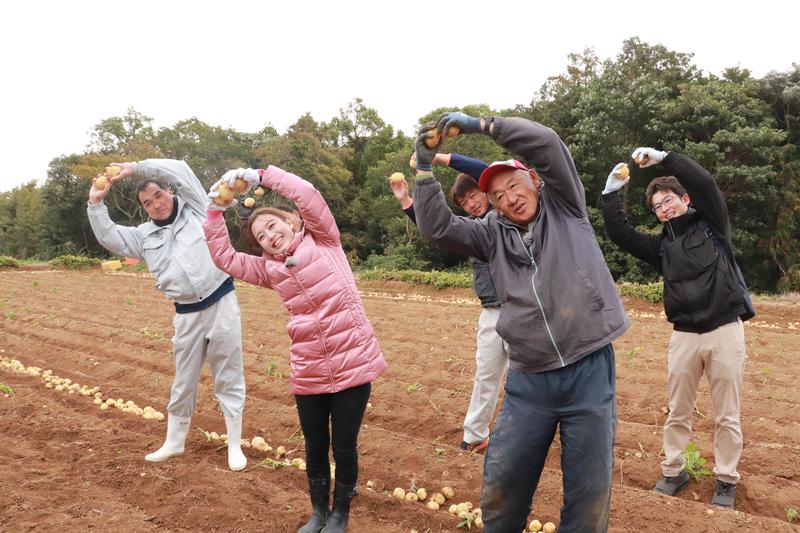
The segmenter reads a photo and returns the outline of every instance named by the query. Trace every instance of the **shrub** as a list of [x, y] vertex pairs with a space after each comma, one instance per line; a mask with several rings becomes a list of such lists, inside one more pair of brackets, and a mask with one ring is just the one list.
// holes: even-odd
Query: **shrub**
[[17, 268], [19, 267], [19, 262], [15, 258], [8, 256], [0, 255], [0, 267]]
[[360, 271], [356, 274], [358, 279], [367, 280], [392, 281], [400, 281], [412, 284], [421, 285], [431, 285], [438, 289], [455, 287], [462, 288], [472, 288], [472, 274], [471, 270], [450, 271], [432, 271], [428, 272], [416, 270], [391, 270], [373, 269]]
[[85, 257], [86, 256], [70, 255], [62, 255], [50, 260], [49, 263], [54, 266], [60, 266], [65, 267], [71, 270], [85, 269], [100, 264], [100, 259]]
[[661, 303], [663, 299], [663, 282], [652, 283], [648, 284], [640, 284], [623, 282], [617, 285], [620, 295], [624, 297], [640, 299], [653, 304]]

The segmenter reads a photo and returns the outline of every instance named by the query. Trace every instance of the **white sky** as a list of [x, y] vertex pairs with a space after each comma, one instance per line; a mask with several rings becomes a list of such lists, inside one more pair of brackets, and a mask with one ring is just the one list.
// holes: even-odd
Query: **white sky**
[[442, 0], [379, 2], [285, 0], [280, 2], [225, 0], [50, 1], [10, 0], [0, 5], [0, 192], [34, 179], [44, 181], [49, 161], [59, 155], [84, 152], [92, 128], [104, 118], [123, 115], [129, 107], [154, 118], [156, 127], [171, 126], [179, 120], [195, 117], [209, 124], [255, 132], [271, 122], [281, 133], [307, 111], [318, 121], [328, 121], [357, 96], [386, 121], [409, 134], [419, 117], [437, 107], [484, 103], [499, 109], [528, 103], [547, 77], [564, 72], [568, 54], [592, 46], [601, 59], [617, 56], [623, 40], [634, 35], [651, 44], [661, 43], [674, 51], [693, 52], [696, 66], [717, 75], [726, 67], [740, 65], [760, 77], [772, 70], [784, 71], [800, 60], [797, 32], [790, 27], [800, 21], [800, 1], [714, 2], [697, 0], [574, 2]]

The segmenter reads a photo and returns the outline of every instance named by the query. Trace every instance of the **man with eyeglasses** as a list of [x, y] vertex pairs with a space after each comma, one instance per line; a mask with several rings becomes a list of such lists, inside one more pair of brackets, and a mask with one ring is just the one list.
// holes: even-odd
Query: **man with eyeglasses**
[[602, 198], [602, 210], [608, 235], [621, 248], [658, 269], [664, 280], [663, 298], [666, 317], [674, 326], [668, 348], [668, 374], [669, 414], [664, 426], [662, 476], [653, 488], [656, 492], [673, 496], [689, 483], [683, 452], [691, 438], [692, 413], [700, 379], [704, 372], [710, 384], [711, 398], [715, 415], [715, 471], [717, 478], [712, 504], [726, 508], [734, 508], [737, 483], [740, 477], [737, 468], [742, 449], [740, 407], [745, 349], [743, 321], [755, 316], [745, 284], [731, 250], [731, 231], [725, 199], [711, 174], [686, 155], [638, 147], [631, 156], [642, 168], [659, 164], [672, 175], [655, 178], [646, 189], [646, 202], [664, 226], [659, 236], [637, 231], [627, 218], [617, 193], [629, 180], [623, 162], [615, 166], [608, 178]]

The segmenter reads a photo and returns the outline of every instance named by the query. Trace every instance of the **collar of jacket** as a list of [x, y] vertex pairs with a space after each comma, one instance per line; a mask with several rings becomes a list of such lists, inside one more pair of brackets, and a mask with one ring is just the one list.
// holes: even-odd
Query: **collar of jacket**
[[689, 207], [685, 214], [673, 219], [667, 221], [663, 223], [662, 234], [673, 241], [679, 236], [686, 232], [696, 221], [700, 219], [700, 215], [693, 207]]
[[303, 225], [300, 230], [296, 232], [294, 237], [288, 248], [282, 253], [277, 255], [270, 255], [270, 257], [278, 261], [285, 262], [285, 260], [295, 252], [301, 242], [304, 236], [305, 230], [305, 226]]
[[[175, 196], [177, 203], [177, 211], [174, 219], [171, 225], [173, 226], [174, 231], [176, 231], [185, 224], [185, 219], [180, 216], [186, 203], [179, 196]], [[151, 219], [144, 224], [143, 230], [148, 235], [159, 231], [169, 226], [159, 226]]]

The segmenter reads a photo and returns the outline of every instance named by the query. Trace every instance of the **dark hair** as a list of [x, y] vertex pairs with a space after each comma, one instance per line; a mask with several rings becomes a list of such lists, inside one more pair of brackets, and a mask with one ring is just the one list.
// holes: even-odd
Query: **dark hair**
[[655, 193], [662, 191], [670, 191], [681, 197], [687, 193], [676, 177], [672, 176], [664, 176], [653, 179], [648, 185], [646, 191], [646, 200], [648, 208], [652, 209], [652, 198]]
[[152, 178], [148, 178], [138, 182], [136, 187], [137, 199], [138, 199], [140, 193], [147, 189], [152, 183], [162, 190], [169, 190], [168, 186], [162, 182], [156, 179]]
[[252, 252], [260, 254], [263, 250], [255, 238], [252, 232], [252, 224], [260, 215], [273, 215], [292, 225], [297, 232], [302, 224], [302, 220], [297, 211], [285, 204], [279, 204], [271, 207], [263, 207], [256, 209], [245, 219], [241, 221], [240, 226], [241, 237], [247, 249]]
[[460, 201], [471, 191], [474, 189], [479, 189], [478, 183], [472, 176], [462, 173], [457, 176], [450, 190], [452, 200], [455, 204], [460, 205]]

